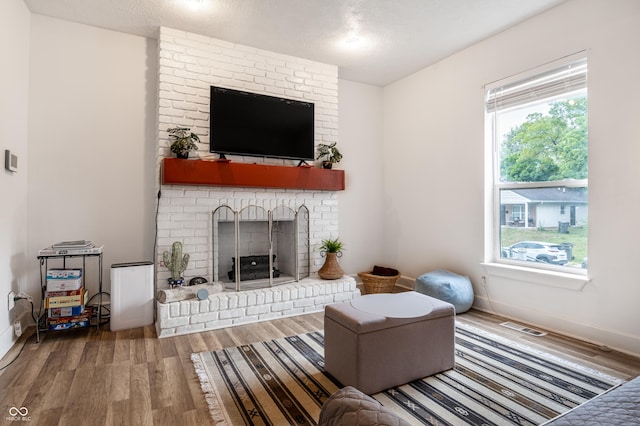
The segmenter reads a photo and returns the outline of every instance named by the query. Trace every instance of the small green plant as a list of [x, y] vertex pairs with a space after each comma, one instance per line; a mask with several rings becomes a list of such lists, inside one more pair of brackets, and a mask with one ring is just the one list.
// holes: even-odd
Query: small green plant
[[317, 147], [317, 160], [321, 160], [323, 163], [323, 165], [329, 165], [328, 169], [331, 165], [340, 162], [343, 156], [342, 155], [336, 146], [336, 142], [329, 144], [319, 144]]
[[199, 137], [194, 133], [190, 131], [190, 128], [178, 127], [167, 129], [171, 143], [170, 151], [174, 153], [179, 157], [187, 159], [189, 151], [198, 149], [197, 148], [196, 142], [200, 142]]
[[323, 240], [321, 244], [320, 249], [321, 252], [330, 253], [338, 253], [342, 251], [344, 246], [342, 242], [337, 238], [333, 239], [327, 239]]

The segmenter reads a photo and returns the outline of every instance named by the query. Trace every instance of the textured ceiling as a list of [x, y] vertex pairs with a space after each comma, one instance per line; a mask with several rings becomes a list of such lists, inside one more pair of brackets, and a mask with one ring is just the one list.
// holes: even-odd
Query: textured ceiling
[[382, 86], [386, 85], [561, 3], [566, 0], [24, 0], [32, 12], [71, 21], [141, 36], [155, 38], [159, 26], [170, 27], [250, 46], [331, 64], [338, 65], [340, 78]]

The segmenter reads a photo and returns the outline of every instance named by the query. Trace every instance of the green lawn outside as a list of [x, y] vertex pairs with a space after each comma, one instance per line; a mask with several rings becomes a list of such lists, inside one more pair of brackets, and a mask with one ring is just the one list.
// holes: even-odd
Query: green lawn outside
[[587, 226], [577, 227], [569, 227], [569, 234], [560, 234], [556, 228], [545, 229], [513, 227], [503, 226], [501, 229], [501, 235], [502, 247], [506, 247], [518, 242], [528, 240], [561, 244], [562, 243], [573, 243], [573, 260], [566, 266], [571, 266], [580, 265], [583, 259], [587, 257]]

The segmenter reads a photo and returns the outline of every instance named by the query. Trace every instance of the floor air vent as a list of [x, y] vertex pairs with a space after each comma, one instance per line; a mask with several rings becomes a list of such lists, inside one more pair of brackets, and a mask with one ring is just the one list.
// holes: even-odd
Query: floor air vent
[[518, 324], [510, 322], [504, 322], [499, 325], [527, 334], [534, 336], [543, 336], [547, 334], [547, 333], [528, 327]]

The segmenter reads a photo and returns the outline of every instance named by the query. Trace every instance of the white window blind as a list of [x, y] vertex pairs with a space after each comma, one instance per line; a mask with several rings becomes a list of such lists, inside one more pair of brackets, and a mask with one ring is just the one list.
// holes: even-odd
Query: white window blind
[[554, 69], [542, 74], [539, 74], [534, 77], [494, 88], [488, 92], [486, 107], [487, 113], [510, 108], [544, 99], [548, 99], [557, 96], [565, 95], [572, 92], [585, 89], [587, 86], [587, 59], [582, 60]]

